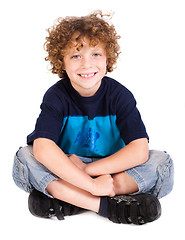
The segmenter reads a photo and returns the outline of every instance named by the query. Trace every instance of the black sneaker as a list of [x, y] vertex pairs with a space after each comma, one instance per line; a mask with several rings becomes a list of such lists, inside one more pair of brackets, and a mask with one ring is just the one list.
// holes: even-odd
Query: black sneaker
[[160, 217], [161, 213], [161, 206], [159, 200], [154, 196], [150, 194], [142, 193], [144, 194], [128, 195], [121, 195], [113, 197], [109, 197], [108, 200], [108, 211], [109, 217], [108, 215], [109, 220], [110, 220], [116, 223], [125, 223], [129, 224], [131, 223], [135, 224], [140, 225], [156, 220]]
[[64, 220], [64, 216], [74, 215], [82, 212], [86, 210], [83, 209], [68, 203], [55, 199], [51, 198], [40, 192], [34, 189], [30, 194], [28, 200], [28, 207], [30, 212], [35, 216], [45, 218], [50, 218], [56, 216], [58, 220]]

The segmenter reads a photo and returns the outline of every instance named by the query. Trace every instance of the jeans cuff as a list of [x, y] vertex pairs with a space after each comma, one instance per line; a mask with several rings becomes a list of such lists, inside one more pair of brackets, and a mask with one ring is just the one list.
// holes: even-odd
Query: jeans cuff
[[137, 193], [140, 193], [145, 191], [145, 187], [146, 185], [143, 178], [142, 177], [134, 168], [132, 168], [130, 169], [125, 171], [126, 173], [134, 179], [137, 184], [139, 189]]

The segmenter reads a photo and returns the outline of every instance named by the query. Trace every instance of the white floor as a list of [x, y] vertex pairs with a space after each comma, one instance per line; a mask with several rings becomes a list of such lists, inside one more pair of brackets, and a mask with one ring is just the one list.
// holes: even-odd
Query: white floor
[[38, 218], [35, 217], [30, 214], [27, 207], [27, 200], [28, 194], [18, 190], [13, 184], [9, 184], [10, 187], [4, 196], [1, 202], [1, 213], [2, 219], [0, 235], [2, 238], [6, 236], [6, 239], [33, 239], [84, 239], [113, 239], [117, 238], [126, 239], [124, 238], [134, 239], [138, 237], [144, 239], [163, 239], [168, 238], [173, 239], [177, 236], [183, 236], [184, 232], [183, 225], [184, 227], [184, 219], [185, 209], [183, 205], [184, 201], [181, 194], [174, 190], [174, 192], [167, 197], [161, 200], [162, 208], [162, 215], [160, 219], [152, 223], [140, 226], [130, 225], [115, 224], [108, 220], [99, 216], [95, 213], [89, 212], [74, 216], [66, 217], [64, 221], [59, 221], [55, 219], [50, 220]]

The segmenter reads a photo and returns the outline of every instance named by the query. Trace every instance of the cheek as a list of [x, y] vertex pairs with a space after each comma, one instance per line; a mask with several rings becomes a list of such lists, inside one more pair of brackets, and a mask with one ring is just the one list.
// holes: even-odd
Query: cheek
[[94, 64], [100, 67], [101, 68], [103, 68], [107, 66], [107, 59], [105, 58], [103, 59], [96, 59], [94, 60]]
[[100, 66], [102, 70], [106, 70], [107, 66], [108, 63], [106, 59], [104, 60], [106, 61], [102, 61], [99, 66]]
[[72, 73], [74, 72], [76, 68], [75, 69], [75, 64], [68, 63], [66, 60], [65, 65], [65, 71], [71, 74]]

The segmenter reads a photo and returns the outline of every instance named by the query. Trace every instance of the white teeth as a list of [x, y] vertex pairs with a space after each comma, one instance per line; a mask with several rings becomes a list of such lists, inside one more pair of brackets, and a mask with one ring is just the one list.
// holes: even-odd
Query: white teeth
[[95, 75], [95, 73], [91, 73], [93, 74], [86, 75], [80, 74], [81, 77], [91, 77]]

